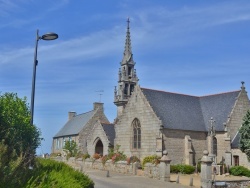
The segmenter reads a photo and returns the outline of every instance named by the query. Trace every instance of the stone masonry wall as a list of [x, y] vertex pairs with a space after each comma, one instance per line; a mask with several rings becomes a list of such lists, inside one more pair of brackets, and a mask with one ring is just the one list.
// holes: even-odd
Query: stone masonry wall
[[192, 148], [194, 156], [194, 160], [193, 158], [194, 163], [197, 163], [198, 159], [200, 159], [203, 155], [203, 151], [208, 148], [207, 147], [206, 134], [202, 132], [186, 131], [180, 130], [176, 130], [164, 129], [163, 139], [164, 141], [164, 146], [167, 151], [168, 151], [168, 155], [172, 160], [171, 164], [185, 164], [186, 159], [185, 158], [185, 152], [184, 154], [185, 148], [185, 135], [189, 135], [191, 139]]
[[215, 138], [216, 136], [217, 142], [217, 163], [223, 162], [221, 161], [224, 160], [225, 154], [226, 151], [230, 151], [230, 140], [226, 140], [230, 138], [228, 138], [226, 133], [220, 132], [222, 133], [218, 132], [217, 131]]
[[93, 117], [91, 119], [84, 127], [79, 134], [79, 150], [83, 153], [87, 153], [87, 138], [90, 133], [90, 132], [93, 128], [94, 124], [99, 120], [104, 123], [109, 123], [109, 122], [103, 111], [103, 108], [97, 108], [95, 113]]
[[101, 124], [100, 121], [97, 121], [92, 130], [91, 130], [89, 135], [87, 139], [87, 150], [91, 157], [95, 152], [95, 147], [98, 140], [102, 140], [101, 141], [103, 144], [103, 155], [107, 155], [108, 154], [109, 144], [110, 143], [108, 139], [107, 140], [107, 136], [103, 129]]
[[[53, 138], [52, 151], [52, 153], [62, 153], [63, 151], [63, 145], [64, 141], [67, 141], [69, 140], [69, 137], [58, 137], [60, 138]], [[74, 136], [71, 136], [71, 140], [76, 142], [78, 145], [78, 135]], [[59, 140], [59, 147], [57, 147], [57, 143]], [[64, 138], [64, 140], [62, 139]]]
[[[244, 166], [249, 169], [250, 169], [250, 163], [247, 158], [246, 154], [241, 151], [240, 149], [233, 149], [231, 150], [232, 154], [232, 159], [234, 155], [235, 156], [239, 156], [239, 164], [240, 166]], [[232, 165], [235, 165], [233, 159], [232, 161]]]
[[235, 105], [233, 109], [231, 114], [230, 115], [229, 121], [227, 123], [229, 133], [231, 137], [232, 140], [236, 134], [242, 123], [243, 118], [246, 114], [247, 110], [249, 110], [250, 108], [250, 104], [249, 99], [247, 95], [247, 93], [244, 88], [243, 88], [240, 93], [238, 97]]
[[[161, 137], [159, 129], [160, 129], [161, 122], [155, 114], [147, 101], [142, 93], [142, 92], [138, 86], [136, 86], [134, 91], [131, 97], [124, 110], [124, 113], [120, 116], [119, 120], [115, 126], [116, 136], [115, 145], [120, 145], [120, 150], [124, 152], [128, 156], [132, 156], [132, 155], [136, 156], [141, 159], [147, 156], [151, 155], [155, 155], [158, 147], [162, 151], [162, 146], [157, 145], [157, 138]], [[132, 143], [133, 131], [131, 126], [132, 122], [136, 117], [140, 121], [141, 129], [141, 149], [137, 150], [132, 148]]]

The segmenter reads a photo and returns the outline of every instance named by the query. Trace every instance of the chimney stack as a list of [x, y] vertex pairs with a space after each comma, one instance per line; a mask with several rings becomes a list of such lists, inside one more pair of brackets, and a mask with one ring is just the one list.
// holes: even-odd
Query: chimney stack
[[72, 111], [68, 112], [68, 120], [70, 120], [74, 117], [76, 116], [76, 112]]
[[96, 102], [92, 105], [94, 105], [94, 110], [97, 110], [98, 109], [102, 111], [103, 113], [103, 103], [97, 102]]

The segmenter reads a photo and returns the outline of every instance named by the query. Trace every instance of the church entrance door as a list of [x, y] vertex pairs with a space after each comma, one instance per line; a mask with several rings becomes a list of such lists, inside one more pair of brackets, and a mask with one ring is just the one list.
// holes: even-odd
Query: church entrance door
[[101, 155], [103, 155], [103, 144], [101, 140], [99, 139], [96, 144], [95, 149], [95, 153], [97, 153]]

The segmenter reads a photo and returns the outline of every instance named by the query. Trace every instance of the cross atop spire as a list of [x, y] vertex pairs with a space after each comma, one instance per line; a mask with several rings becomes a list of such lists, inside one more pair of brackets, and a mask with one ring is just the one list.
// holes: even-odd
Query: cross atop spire
[[127, 23], [127, 29], [129, 29], [129, 27], [130, 21], [128, 16]]

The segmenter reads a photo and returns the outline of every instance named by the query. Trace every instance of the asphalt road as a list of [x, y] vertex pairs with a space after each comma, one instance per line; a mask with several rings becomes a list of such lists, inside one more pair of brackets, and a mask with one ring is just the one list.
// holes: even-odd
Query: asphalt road
[[90, 169], [84, 169], [84, 173], [89, 175], [89, 177], [93, 180], [95, 184], [95, 188], [159, 188], [187, 188], [187, 186], [185, 186], [178, 184], [174, 183], [166, 182], [141, 176], [135, 176], [122, 174], [113, 172], [109, 172], [109, 177], [107, 177], [107, 171], [103, 171]]

